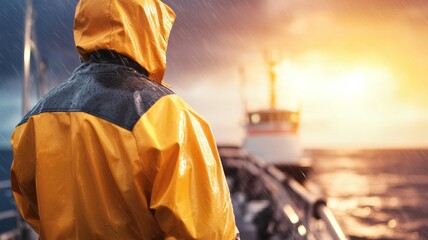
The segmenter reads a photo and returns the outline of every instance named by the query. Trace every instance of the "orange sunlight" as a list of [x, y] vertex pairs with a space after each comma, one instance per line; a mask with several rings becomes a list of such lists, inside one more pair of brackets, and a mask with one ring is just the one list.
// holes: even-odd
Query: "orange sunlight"
[[[414, 124], [414, 120], [418, 118], [417, 110], [409, 109], [402, 105], [395, 95], [398, 81], [389, 67], [381, 63], [371, 62], [359, 62], [350, 64], [329, 59], [321, 54], [309, 54], [304, 57], [294, 60], [288, 59], [278, 65], [277, 69], [278, 75], [278, 91], [280, 107], [295, 109], [302, 108], [302, 120], [301, 139], [305, 145], [322, 147], [324, 142], [329, 145], [333, 142], [340, 147], [351, 147], [355, 145], [373, 147], [385, 147], [383, 142], [391, 142], [391, 138], [396, 138], [393, 133], [402, 132], [398, 127], [407, 121], [410, 125]], [[402, 145], [406, 142], [398, 140], [390, 146]]]
[[[201, 93], [197, 93], [182, 87], [184, 96], [212, 123], [214, 131], [220, 142], [228, 142], [232, 139], [242, 140], [244, 135], [243, 120], [245, 106], [252, 110], [269, 107], [269, 74], [265, 54], [267, 49], [281, 61], [276, 68], [277, 75], [278, 107], [290, 109], [301, 109], [301, 119], [300, 138], [305, 148], [339, 148], [428, 147], [428, 70], [428, 62], [426, 58], [428, 51], [427, 11], [416, 4], [395, 4], [379, 1], [315, 1], [310, 4], [304, 1], [271, 1], [261, 4], [258, 13], [262, 18], [252, 23], [256, 26], [248, 29], [241, 35], [238, 27], [230, 29], [220, 36], [226, 45], [231, 44], [228, 50], [222, 50], [219, 54], [227, 59], [223, 68], [214, 68], [210, 73], [202, 72], [198, 75]], [[221, 92], [221, 98], [215, 93], [210, 101], [209, 109], [201, 100], [208, 98], [201, 90]], [[235, 79], [217, 84], [219, 79]], [[239, 74], [239, 68], [245, 68], [244, 74]], [[195, 78], [193, 73], [182, 78]], [[232, 58], [225, 52], [230, 52], [234, 57]], [[228, 112], [220, 116], [218, 112]]]

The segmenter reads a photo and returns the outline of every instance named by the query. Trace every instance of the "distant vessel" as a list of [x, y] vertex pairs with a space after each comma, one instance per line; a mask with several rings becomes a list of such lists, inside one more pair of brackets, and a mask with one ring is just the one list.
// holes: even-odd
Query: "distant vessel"
[[293, 176], [298, 181], [303, 182], [311, 168], [311, 159], [303, 157], [303, 150], [299, 142], [298, 134], [300, 123], [300, 109], [296, 110], [277, 109], [276, 88], [276, 74], [274, 70], [277, 61], [270, 60], [268, 61], [270, 80], [270, 108], [253, 111], [247, 111], [246, 122], [246, 134], [243, 145], [243, 149], [247, 152], [262, 159], [268, 164], [272, 164], [282, 171]]

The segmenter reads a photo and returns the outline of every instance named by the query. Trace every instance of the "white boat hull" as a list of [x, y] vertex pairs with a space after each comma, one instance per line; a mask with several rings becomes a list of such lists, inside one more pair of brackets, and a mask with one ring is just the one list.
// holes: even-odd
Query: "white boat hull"
[[299, 140], [297, 136], [293, 134], [258, 134], [251, 136], [247, 136], [244, 141], [243, 148], [245, 151], [251, 154], [260, 158], [269, 164], [282, 165], [299, 165], [302, 159], [303, 155], [303, 151], [300, 145]]

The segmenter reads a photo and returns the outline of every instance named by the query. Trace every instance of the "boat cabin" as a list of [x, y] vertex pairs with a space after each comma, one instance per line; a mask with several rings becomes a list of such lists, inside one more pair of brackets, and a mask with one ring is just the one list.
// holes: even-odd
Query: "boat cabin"
[[248, 130], [264, 126], [264, 127], [277, 128], [286, 128], [295, 133], [299, 127], [299, 117], [300, 113], [286, 110], [271, 109], [273, 110], [265, 110], [250, 112], [248, 113], [247, 126]]

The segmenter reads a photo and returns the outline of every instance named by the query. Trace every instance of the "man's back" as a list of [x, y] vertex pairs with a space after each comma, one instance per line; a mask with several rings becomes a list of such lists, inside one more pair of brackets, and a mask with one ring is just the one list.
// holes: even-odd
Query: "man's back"
[[[136, 141], [132, 133], [132, 129], [142, 114], [150, 107], [147, 103], [154, 103], [161, 97], [172, 92], [163, 87], [139, 76], [130, 69], [119, 65], [88, 63], [76, 70], [72, 77], [49, 94], [26, 116], [17, 129], [14, 139], [18, 138], [18, 145], [23, 150], [17, 149], [15, 159], [25, 158], [25, 166], [31, 161], [34, 165], [21, 168], [27, 170], [30, 180], [34, 174], [40, 218], [46, 217], [52, 219], [42, 219], [46, 233], [51, 229], [65, 228], [62, 233], [93, 231], [98, 228], [100, 232], [92, 234], [107, 234], [110, 229], [117, 233], [123, 232], [119, 228], [125, 228], [125, 232], [129, 232], [128, 227], [136, 222], [149, 222], [155, 219], [145, 219], [149, 214], [137, 214], [144, 219], [136, 219], [132, 213], [136, 210], [148, 211], [147, 196], [140, 196], [131, 190], [145, 187], [135, 185], [153, 178], [140, 179], [134, 178], [134, 172], [143, 171], [135, 162], [140, 161]], [[63, 240], [64, 236], [45, 236]], [[116, 229], [105, 228], [114, 225]], [[141, 113], [136, 112], [141, 109]]]
[[76, 10], [74, 32], [76, 47], [85, 63], [80, 66], [67, 81], [53, 90], [30, 111], [16, 128], [12, 138], [14, 157], [11, 173], [12, 189], [20, 213], [44, 239], [234, 239], [237, 235], [229, 192], [214, 140], [209, 125], [193, 110], [163, 84], [166, 61], [166, 50], [169, 33], [175, 18], [174, 12], [159, 0], [80, 0]]
[[[220, 227], [231, 226], [229, 237], [233, 239], [235, 232], [230, 199], [222, 199], [221, 196], [229, 196], [222, 180], [222, 169], [212, 142], [198, 142], [209, 129], [205, 122], [179, 98], [165, 87], [149, 80], [143, 75], [128, 67], [107, 63], [90, 62], [79, 67], [69, 80], [52, 91], [25, 117], [14, 133], [13, 140], [15, 157], [12, 173], [12, 183], [19, 205], [26, 213], [30, 223], [38, 230], [43, 239], [159, 239], [168, 237], [194, 238], [198, 236], [213, 239], [226, 237], [218, 235], [206, 235], [208, 230], [216, 225], [212, 220], [223, 222]], [[33, 201], [18, 198], [33, 197]], [[212, 219], [212, 213], [221, 213]], [[218, 187], [214, 183], [223, 184]]]

